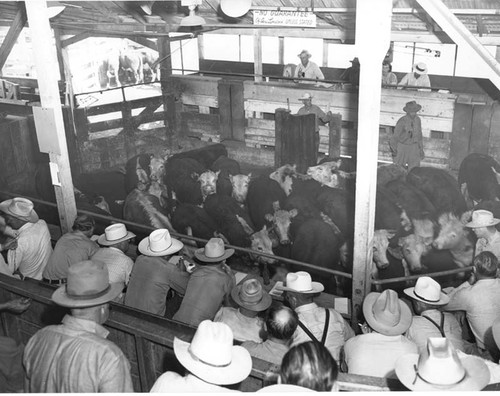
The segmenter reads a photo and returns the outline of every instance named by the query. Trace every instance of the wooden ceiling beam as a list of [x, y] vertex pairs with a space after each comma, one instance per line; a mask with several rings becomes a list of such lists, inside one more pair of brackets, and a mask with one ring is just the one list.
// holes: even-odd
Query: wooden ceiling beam
[[27, 17], [24, 2], [18, 4], [18, 10], [16, 15], [5, 38], [0, 47], [0, 76], [1, 74], [1, 70], [5, 64], [7, 59], [19, 36], [27, 21]]

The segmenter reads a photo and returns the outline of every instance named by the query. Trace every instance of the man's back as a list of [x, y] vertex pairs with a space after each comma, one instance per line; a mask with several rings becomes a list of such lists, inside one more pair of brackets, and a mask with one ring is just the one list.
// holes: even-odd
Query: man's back
[[130, 365], [123, 353], [114, 343], [105, 339], [107, 332], [103, 327], [91, 321], [75, 318], [66, 314], [62, 325], [48, 326], [38, 331], [29, 341], [25, 349], [23, 361], [26, 371], [27, 379], [24, 391], [32, 393], [64, 393], [83, 392], [87, 393], [104, 392], [133, 392], [130, 374]]
[[110, 283], [120, 282], [126, 284], [128, 284], [131, 271], [134, 265], [134, 261], [120, 250], [114, 247], [104, 247], [106, 248], [101, 248], [92, 256], [92, 260], [97, 260], [105, 263], [108, 269]]

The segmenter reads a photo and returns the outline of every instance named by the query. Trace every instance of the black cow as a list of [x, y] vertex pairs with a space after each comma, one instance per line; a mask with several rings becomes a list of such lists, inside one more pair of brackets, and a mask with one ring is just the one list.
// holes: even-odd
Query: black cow
[[[185, 203], [180, 203], [176, 208], [172, 216], [172, 225], [177, 232], [208, 240], [214, 236], [217, 229], [217, 225], [204, 209], [196, 205]], [[201, 242], [196, 242], [198, 247], [202, 247], [206, 244]], [[191, 235], [188, 231], [188, 226], [191, 230]]]
[[222, 144], [218, 143], [191, 150], [181, 152], [173, 155], [172, 158], [178, 159], [183, 158], [190, 158], [195, 160], [202, 164], [205, 169], [210, 169], [213, 163], [221, 156], [227, 156], [228, 155], [226, 147]]
[[153, 180], [158, 181], [162, 181], [164, 174], [164, 158], [150, 154], [145, 153], [134, 156], [126, 162], [125, 171], [125, 189], [127, 194], [136, 188], [142, 191], [147, 190], [149, 183]]
[[203, 200], [200, 183], [198, 180], [198, 176], [206, 170], [201, 163], [191, 158], [182, 158], [172, 157], [165, 163], [165, 183], [170, 194], [174, 194], [177, 201], [181, 203], [190, 203], [196, 205], [202, 204]]
[[487, 155], [476, 153], [471, 153], [462, 162], [459, 169], [458, 178], [458, 184], [468, 204], [469, 208], [473, 208], [473, 201], [478, 202], [485, 200], [498, 200], [500, 191], [499, 183], [500, 173], [500, 164], [494, 159]]
[[231, 196], [233, 188], [230, 178], [230, 174], [232, 176], [240, 174], [240, 166], [238, 162], [225, 156], [221, 156], [211, 165], [211, 170], [215, 172], [220, 171], [217, 181], [217, 193]]
[[247, 201], [248, 212], [253, 223], [257, 229], [261, 229], [265, 225], [269, 223], [266, 219], [266, 214], [270, 214], [274, 213], [273, 203], [277, 201], [282, 208], [287, 197], [277, 182], [264, 176], [262, 176], [251, 180], [248, 188]]

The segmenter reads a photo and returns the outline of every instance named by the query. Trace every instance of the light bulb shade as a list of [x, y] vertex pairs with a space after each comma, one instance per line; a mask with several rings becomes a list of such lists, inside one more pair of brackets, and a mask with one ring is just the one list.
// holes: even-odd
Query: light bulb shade
[[200, 26], [205, 24], [207, 22], [203, 19], [205, 18], [200, 17], [195, 14], [195, 6], [194, 5], [190, 6], [189, 5], [190, 12], [189, 16], [183, 18], [180, 23], [180, 26], [185, 27]]
[[236, 18], [244, 16], [250, 9], [252, 2], [251, 0], [221, 0], [220, 5], [221, 9], [225, 15], [230, 16], [228, 17]]

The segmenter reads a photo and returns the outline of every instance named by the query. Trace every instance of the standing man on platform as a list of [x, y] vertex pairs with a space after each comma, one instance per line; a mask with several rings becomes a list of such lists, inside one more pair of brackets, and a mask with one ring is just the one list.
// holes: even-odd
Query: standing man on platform
[[302, 80], [300, 79], [307, 79], [324, 80], [324, 76], [317, 64], [309, 60], [312, 56], [308, 51], [304, 49], [298, 56], [302, 62], [297, 65], [294, 77], [299, 79], [298, 83], [314, 84], [314, 81]]

